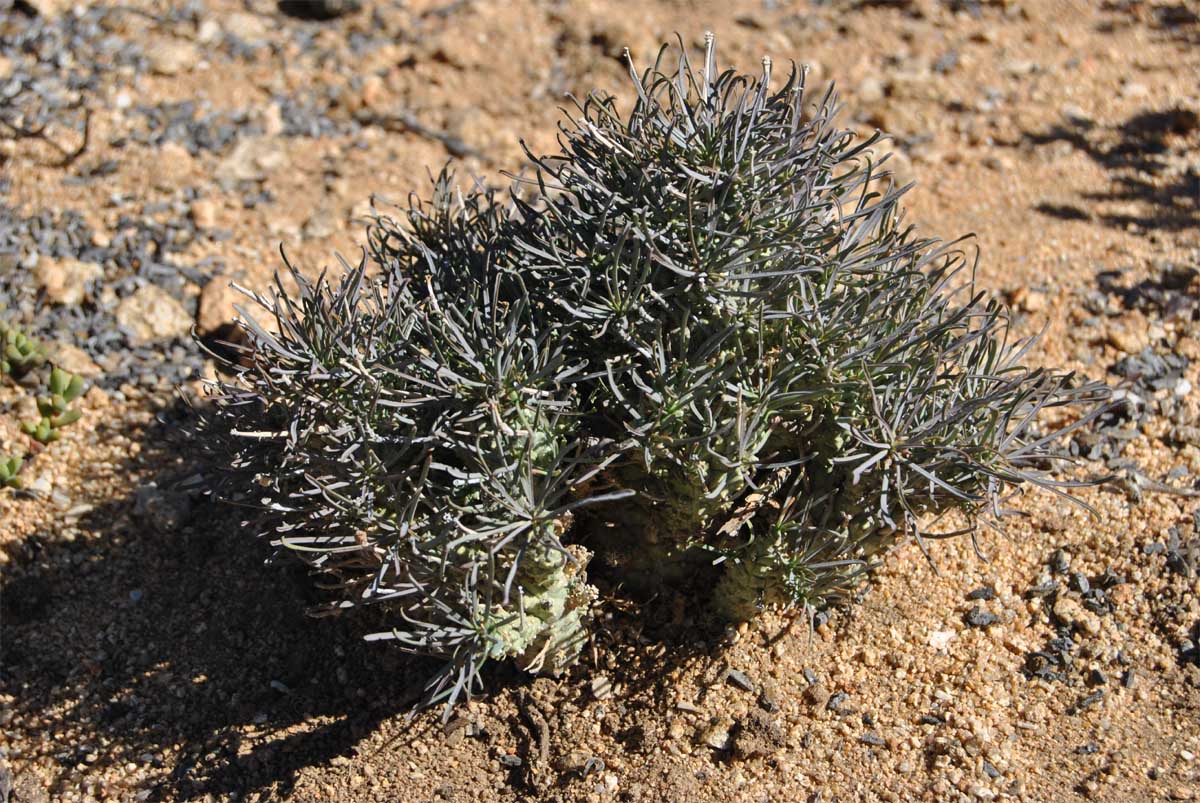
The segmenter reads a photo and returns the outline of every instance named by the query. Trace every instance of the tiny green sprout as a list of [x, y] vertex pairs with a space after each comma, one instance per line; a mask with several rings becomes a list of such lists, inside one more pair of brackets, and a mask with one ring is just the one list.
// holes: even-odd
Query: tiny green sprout
[[18, 475], [24, 462], [22, 458], [18, 456], [10, 456], [12, 457], [0, 458], [0, 487], [21, 488], [21, 481]]
[[62, 400], [62, 404], [68, 404], [78, 398], [83, 392], [83, 381], [81, 377], [56, 367], [51, 371], [50, 382], [50, 390], [53, 398]]
[[79, 419], [81, 415], [79, 409], [69, 406], [82, 395], [84, 380], [80, 377], [56, 367], [52, 370], [49, 382], [50, 395], [41, 397], [36, 402], [41, 417], [37, 422], [21, 424], [21, 430], [43, 445], [59, 440], [61, 436], [60, 430]]
[[23, 422], [21, 425], [21, 430], [32, 439], [44, 445], [60, 440], [61, 434], [52, 424], [48, 418], [43, 417], [36, 422]]
[[[19, 429], [31, 439], [44, 446], [60, 439], [62, 429], [80, 419], [81, 412], [71, 405], [83, 394], [84, 386], [82, 378], [60, 368], [53, 366], [48, 377], [47, 394], [36, 399], [39, 418], [33, 422], [22, 422]], [[46, 363], [46, 356], [41, 346], [13, 325], [0, 321], [0, 377], [6, 375], [15, 380]], [[0, 456], [0, 488], [20, 488], [21, 484], [18, 475], [26, 459], [35, 455], [36, 448], [21, 455]]]
[[0, 373], [19, 376], [40, 365], [46, 358], [39, 343], [28, 337], [15, 327], [0, 323]]

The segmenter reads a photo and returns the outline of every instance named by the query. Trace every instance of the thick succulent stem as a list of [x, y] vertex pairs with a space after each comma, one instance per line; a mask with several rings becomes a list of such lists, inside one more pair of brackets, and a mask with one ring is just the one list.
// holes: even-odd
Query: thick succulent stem
[[551, 550], [539, 546], [527, 551], [523, 557], [517, 585], [516, 597], [507, 605], [493, 608], [487, 628], [492, 634], [491, 658], [512, 657], [519, 667], [527, 671], [557, 674], [575, 662], [589, 635], [590, 607], [596, 596], [596, 590], [587, 584], [586, 567], [591, 555], [580, 546], [568, 546], [565, 551]]

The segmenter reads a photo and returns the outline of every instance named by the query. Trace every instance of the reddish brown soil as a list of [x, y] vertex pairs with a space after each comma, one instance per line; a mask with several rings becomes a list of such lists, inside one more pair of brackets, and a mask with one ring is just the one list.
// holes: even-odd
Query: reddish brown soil
[[[582, 665], [565, 678], [535, 680], [498, 666], [483, 694], [442, 722], [438, 711], [405, 718], [430, 666], [358, 640], [370, 625], [356, 619], [314, 621], [303, 617], [304, 583], [273, 567], [234, 511], [200, 503], [180, 531], [159, 533], [132, 512], [137, 488], [187, 473], [186, 458], [167, 438], [172, 403], [133, 392], [121, 402], [96, 389], [86, 399], [84, 420], [36, 463], [67, 504], [0, 494], [0, 546], [5, 574], [0, 739], [21, 800], [72, 800], [621, 801], [1193, 800], [1200, 792], [1200, 667], [1180, 656], [1200, 617], [1200, 581], [1143, 548], [1191, 528], [1197, 499], [1146, 491], [1139, 502], [1116, 485], [1081, 492], [1098, 516], [1045, 494], [1025, 494], [1005, 533], [980, 532], [981, 560], [967, 539], [933, 544], [933, 568], [914, 543], [896, 549], [859, 604], [838, 612], [810, 636], [807, 623], [772, 614], [737, 631], [712, 633], [698, 604], [668, 594], [636, 611], [616, 600], [606, 604], [599, 635]], [[329, 84], [345, 87], [343, 112], [404, 109], [485, 154], [455, 161], [460, 179], [521, 169], [520, 137], [535, 151], [551, 149], [564, 93], [603, 89], [629, 96], [619, 52], [627, 44], [641, 66], [677, 31], [692, 51], [712, 29], [725, 63], [756, 71], [761, 55], [810, 64], [812, 82], [837, 81], [849, 126], [897, 135], [899, 172], [916, 181], [908, 216], [929, 234], [977, 236], [980, 283], [1011, 298], [1028, 333], [1049, 325], [1035, 358], [1099, 377], [1125, 351], [1162, 343], [1193, 360], [1187, 378], [1199, 389], [1200, 334], [1175, 321], [1126, 310], [1089, 329], [1079, 300], [1104, 270], [1123, 269], [1125, 285], [1159, 276], [1163, 264], [1200, 266], [1200, 129], [1170, 123], [1172, 113], [1200, 110], [1200, 6], [1193, 2], [806, 2], [569, 0], [387, 3], [333, 22], [303, 23], [278, 15], [270, 3], [210, 0], [202, 17], [230, 26], [247, 13], [279, 47], [250, 60], [207, 59], [175, 75], [119, 76], [93, 97], [92, 159], [127, 122], [113, 100], [121, 91], [156, 100], [208, 99], [214, 107], [266, 109], [272, 94]], [[372, 126], [352, 137], [269, 139], [265, 183], [277, 200], [248, 211], [213, 178], [228, 153], [191, 156], [177, 148], [124, 147], [116, 173], [80, 187], [36, 139], [2, 143], [11, 201], [20, 211], [78, 209], [103, 233], [118, 225], [105, 200], [122, 191], [149, 205], [196, 186], [215, 202], [215, 224], [233, 237], [197, 245], [188, 258], [222, 257], [229, 275], [260, 288], [278, 266], [278, 244], [309, 269], [356, 252], [363, 232], [350, 219], [373, 193], [402, 200], [450, 157], [440, 141]], [[1026, 595], [1060, 547], [1076, 572], [1121, 575], [1110, 616], [1081, 616], [1074, 666], [1063, 683], [1026, 678], [1026, 656], [1056, 635], [1046, 605]], [[1151, 478], [1181, 466], [1192, 483], [1200, 472], [1200, 448], [1172, 440], [1165, 425], [1140, 434], [1128, 451]], [[122, 34], [147, 43], [198, 39], [196, 27], [166, 29], [132, 13]], [[295, 48], [291, 30], [305, 25], [343, 58], [322, 66]], [[396, 42], [356, 58], [349, 35], [387, 25]], [[966, 626], [963, 614], [978, 604], [1001, 620], [987, 629]], [[979, 604], [965, 595], [989, 583], [997, 598]], [[746, 673], [753, 692], [728, 681], [729, 668]], [[1195, 420], [1200, 391], [1183, 399]], [[1131, 149], [1153, 164], [1120, 157]]]

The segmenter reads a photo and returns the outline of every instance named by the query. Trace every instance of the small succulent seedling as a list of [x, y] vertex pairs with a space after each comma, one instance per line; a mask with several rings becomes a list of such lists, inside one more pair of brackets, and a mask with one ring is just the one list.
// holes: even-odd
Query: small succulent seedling
[[[590, 557], [604, 560], [624, 582], [659, 587], [716, 568], [701, 607], [727, 619], [746, 619], [769, 605], [814, 609], [845, 598], [895, 543], [973, 532], [975, 521], [1000, 516], [1000, 496], [1015, 485], [1070, 486], [1044, 472], [1057, 438], [1088, 422], [1106, 391], [1065, 374], [1022, 365], [1032, 343], [1012, 338], [1007, 310], [977, 287], [966, 248], [920, 237], [902, 221], [901, 195], [872, 154], [879, 142], [836, 128], [833, 90], [812, 102], [798, 70], [774, 87], [769, 61], [758, 78], [717, 70], [711, 38], [699, 70], [665, 48], [656, 66], [640, 74], [631, 68], [634, 106], [624, 113], [613, 98], [591, 95], [562, 129], [560, 153], [529, 157], [538, 200], [503, 203], [490, 191], [457, 192], [443, 172], [430, 199], [375, 219], [362, 263], [313, 282], [291, 270], [299, 290], [258, 296], [272, 331], [248, 319], [249, 341], [229, 367], [237, 379], [216, 385], [201, 442], [221, 452], [232, 488], [259, 501], [274, 545], [304, 558], [335, 590], [331, 610], [377, 603], [392, 612], [391, 629], [368, 637], [448, 660], [427, 698], [452, 700], [471, 691], [485, 662], [507, 658], [532, 671], [556, 671], [572, 663], [587, 637], [594, 590], [585, 571]], [[1057, 431], [1041, 429], [1042, 410], [1077, 407], [1076, 421]], [[960, 513], [968, 527], [938, 529], [949, 512]]]
[[0, 456], [0, 486], [12, 488], [21, 488], [21, 482], [18, 475], [24, 462], [22, 458], [16, 456], [5, 458]]
[[47, 444], [58, 440], [61, 436], [61, 429], [78, 420], [81, 415], [79, 409], [70, 406], [83, 392], [83, 379], [55, 366], [51, 372], [49, 383], [49, 395], [41, 397], [37, 400], [38, 411], [41, 417], [37, 422], [25, 422], [21, 424], [22, 431], [41, 444]]
[[0, 322], [0, 375], [8, 374], [17, 377], [42, 364], [45, 359], [41, 346], [15, 327]]
[[[78, 420], [81, 414], [78, 408], [70, 406], [83, 394], [83, 378], [53, 366], [48, 379], [48, 394], [37, 398], [39, 420], [32, 422], [21, 422], [20, 428], [30, 439], [44, 446], [60, 439], [62, 429]], [[0, 322], [0, 376], [20, 377], [45, 363], [45, 355], [40, 345], [13, 326]], [[0, 487], [20, 488], [19, 474], [30, 454], [22, 456], [0, 456]]]

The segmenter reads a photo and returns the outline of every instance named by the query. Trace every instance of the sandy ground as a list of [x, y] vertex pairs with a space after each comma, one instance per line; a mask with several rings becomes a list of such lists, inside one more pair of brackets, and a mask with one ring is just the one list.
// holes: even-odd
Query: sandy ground
[[[1200, 522], [1196, 497], [1154, 490], [1200, 488], [1200, 449], [1195, 436], [1200, 393], [1179, 383], [1152, 390], [1143, 416], [1122, 434], [1125, 482], [1081, 492], [1097, 515], [1043, 493], [1022, 495], [1004, 533], [980, 532], [978, 556], [968, 539], [935, 544], [932, 566], [912, 543], [896, 550], [859, 602], [816, 627], [775, 614], [733, 632], [712, 627], [698, 605], [670, 591], [651, 601], [605, 600], [598, 635], [581, 665], [567, 677], [534, 679], [500, 667], [483, 693], [443, 723], [438, 711], [405, 718], [430, 665], [360, 641], [370, 622], [306, 618], [304, 576], [271, 565], [238, 513], [193, 494], [185, 411], [173, 393], [95, 381], [80, 422], [30, 466], [40, 494], [0, 493], [0, 569], [3, 573], [0, 688], [0, 756], [16, 800], [741, 801], [1190, 800], [1200, 796]], [[183, 199], [195, 237], [176, 261], [219, 265], [215, 282], [262, 287], [279, 264], [278, 245], [309, 269], [355, 254], [362, 230], [352, 221], [372, 194], [402, 199], [445, 162], [494, 182], [521, 165], [520, 138], [536, 151], [551, 148], [565, 93], [601, 88], [627, 98], [621, 47], [643, 64], [678, 31], [691, 49], [714, 30], [724, 63], [756, 70], [762, 54], [809, 63], [813, 82], [837, 81], [848, 127], [894, 135], [900, 173], [914, 181], [908, 219], [944, 238], [973, 232], [982, 254], [978, 279], [1016, 304], [1023, 331], [1047, 330], [1035, 358], [1118, 383], [1110, 369], [1129, 353], [1175, 354], [1190, 362], [1181, 379], [1198, 389], [1200, 256], [1200, 8], [1195, 2], [809, 2], [550, 0], [542, 2], [381, 2], [331, 22], [283, 17], [270, 2], [212, 0], [180, 12], [139, 1], [111, 30], [154, 55], [149, 65], [116, 70], [79, 94], [91, 115], [88, 148], [68, 166], [43, 139], [0, 134], [9, 215], [76, 210], [100, 239], [117, 236], [124, 216], [170, 216]], [[133, 104], [201, 100], [208, 111], [246, 112], [247, 137], [192, 154], [185, 142], [137, 143]], [[286, 135], [279, 97], [336, 98], [325, 117], [343, 125], [316, 136]], [[2, 23], [8, 36], [32, 18], [11, 9]], [[427, 132], [378, 122], [408, 112]], [[180, 297], [194, 309], [204, 285], [183, 283]], [[987, 628], [966, 623], [974, 607], [997, 617]], [[21, 68], [20, 53], [4, 53], [0, 73]], [[109, 159], [115, 163], [86, 181], [71, 180]], [[271, 200], [247, 207], [248, 191], [268, 191]], [[79, 130], [49, 131], [73, 148]], [[8, 410], [22, 393], [0, 391]], [[207, 301], [219, 324], [222, 300]]]

